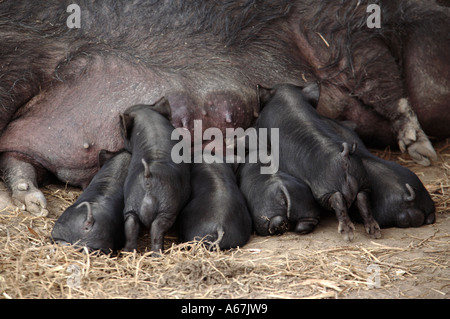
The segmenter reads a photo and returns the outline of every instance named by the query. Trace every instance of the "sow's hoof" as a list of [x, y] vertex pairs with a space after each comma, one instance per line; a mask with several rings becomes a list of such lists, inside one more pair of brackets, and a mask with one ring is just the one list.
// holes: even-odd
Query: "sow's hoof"
[[413, 123], [404, 126], [399, 132], [398, 137], [399, 147], [402, 152], [404, 152], [407, 150], [412, 159], [417, 163], [424, 166], [429, 166], [431, 163], [430, 159], [435, 160], [437, 159], [437, 155], [431, 143], [428, 138], [423, 131], [419, 126]]
[[15, 205], [21, 210], [26, 211], [36, 216], [44, 217], [48, 215], [47, 205], [46, 200], [42, 192], [30, 183], [24, 180], [18, 182], [14, 187], [12, 191], [12, 198]]
[[7, 210], [8, 208], [12, 208], [14, 205], [11, 196], [7, 187], [1, 182], [0, 183], [0, 213], [3, 211]]

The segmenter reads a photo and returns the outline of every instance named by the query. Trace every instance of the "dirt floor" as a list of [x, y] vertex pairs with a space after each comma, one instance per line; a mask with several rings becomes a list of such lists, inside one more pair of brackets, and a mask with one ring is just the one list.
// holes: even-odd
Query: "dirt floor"
[[378, 156], [397, 161], [413, 170], [423, 182], [431, 194], [437, 208], [437, 220], [435, 224], [414, 228], [402, 229], [394, 228], [382, 230], [382, 238], [377, 240], [367, 238], [361, 225], [357, 225], [354, 243], [345, 243], [337, 231], [337, 222], [333, 216], [325, 216], [315, 231], [308, 235], [286, 234], [274, 237], [253, 236], [248, 244], [241, 248], [223, 252], [209, 252], [197, 243], [177, 244], [175, 236], [167, 235], [166, 242], [167, 252], [161, 257], [151, 257], [147, 251], [148, 235], [142, 236], [139, 252], [108, 256], [76, 251], [70, 247], [60, 247], [52, 244], [49, 235], [56, 219], [81, 193], [79, 189], [57, 185], [51, 185], [41, 188], [47, 197], [50, 214], [46, 217], [34, 217], [11, 207], [0, 209], [0, 298], [283, 298], [450, 298], [450, 140], [434, 144], [440, 159], [430, 167], [421, 167], [413, 163], [407, 155], [385, 151], [377, 151]]

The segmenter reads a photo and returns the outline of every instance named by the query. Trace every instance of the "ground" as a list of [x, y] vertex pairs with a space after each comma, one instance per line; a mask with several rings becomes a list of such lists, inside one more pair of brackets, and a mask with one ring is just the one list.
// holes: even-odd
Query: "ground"
[[437, 220], [435, 224], [414, 228], [401, 229], [397, 228], [383, 229], [381, 239], [371, 239], [366, 236], [361, 225], [356, 226], [355, 240], [351, 243], [345, 243], [337, 231], [337, 222], [332, 215], [324, 217], [315, 231], [308, 235], [286, 234], [274, 237], [253, 236], [246, 246], [223, 252], [208, 252], [202, 245], [194, 243], [178, 244], [173, 234], [166, 237], [167, 252], [161, 257], [151, 257], [146, 248], [149, 235], [142, 236], [138, 253], [123, 253], [114, 256], [76, 251], [70, 247], [52, 245], [49, 235], [56, 219], [80, 194], [82, 190], [61, 185], [49, 185], [41, 188], [48, 200], [49, 212], [48, 217], [35, 217], [11, 207], [0, 209], [0, 298], [264, 298], [450, 298], [450, 140], [435, 143], [439, 158], [431, 167], [422, 167], [413, 163], [406, 155], [387, 150], [374, 152], [381, 157], [394, 160], [410, 168], [417, 174], [431, 194], [437, 208]]

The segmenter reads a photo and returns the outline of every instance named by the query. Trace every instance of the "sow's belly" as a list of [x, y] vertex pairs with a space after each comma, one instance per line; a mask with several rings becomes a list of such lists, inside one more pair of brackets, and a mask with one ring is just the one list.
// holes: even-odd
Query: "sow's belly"
[[258, 110], [255, 89], [250, 87], [239, 92], [222, 88], [218, 90], [212, 89], [194, 92], [188, 88], [173, 82], [159, 80], [141, 72], [129, 72], [124, 75], [120, 71], [102, 70], [103, 72], [91, 73], [88, 78], [79, 79], [71, 83], [60, 83], [49, 90], [44, 91], [34, 98], [17, 113], [15, 118], [8, 126], [0, 138], [0, 152], [8, 151], [23, 154], [33, 162], [41, 165], [54, 174], [61, 180], [77, 186], [86, 186], [98, 169], [97, 155], [101, 149], [113, 151], [121, 149], [123, 145], [119, 123], [119, 113], [135, 104], [152, 104], [163, 96], [168, 97], [172, 112], [172, 122], [175, 127], [185, 127], [193, 132], [194, 120], [201, 119], [203, 130], [209, 127], [217, 127], [225, 133], [225, 128], [238, 127], [246, 128], [251, 125]]

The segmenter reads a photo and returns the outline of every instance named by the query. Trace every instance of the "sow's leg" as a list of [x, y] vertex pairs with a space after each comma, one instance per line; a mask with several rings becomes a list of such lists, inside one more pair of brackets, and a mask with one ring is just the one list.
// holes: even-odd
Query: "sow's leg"
[[399, 147], [402, 152], [408, 151], [413, 160], [422, 165], [430, 165], [430, 160], [436, 160], [437, 156], [432, 145], [420, 125], [416, 114], [411, 107], [410, 101], [406, 97], [406, 93], [404, 89], [402, 80], [396, 62], [394, 58], [386, 46], [380, 40], [373, 40], [367, 44], [360, 43], [353, 48], [355, 72], [356, 75], [355, 80], [350, 89], [354, 95], [358, 97], [364, 104], [371, 107], [379, 114], [384, 117], [390, 122], [392, 131], [396, 135]]
[[441, 138], [446, 138], [450, 136], [450, 114], [449, 110], [450, 102], [450, 40], [448, 36], [450, 32], [450, 10], [443, 11], [433, 10], [430, 7], [430, 11], [426, 15], [411, 23], [403, 53], [403, 57], [405, 62], [404, 71], [407, 92], [413, 109], [416, 113], [420, 123], [426, 133], [434, 137]]
[[11, 191], [13, 203], [22, 210], [25, 210], [37, 216], [47, 216], [48, 213], [46, 200], [43, 194], [38, 188], [38, 173], [33, 165], [17, 157], [11, 153], [2, 153], [0, 156], [0, 170], [2, 170], [5, 182]]
[[[294, 40], [299, 48], [300, 54], [313, 68], [316, 76], [322, 84], [319, 102], [317, 108], [318, 112], [329, 117], [340, 119], [356, 120], [357, 127], [356, 131], [360, 134], [361, 128], [365, 131], [374, 131], [379, 130], [377, 124], [354, 113], [368, 110], [388, 122], [390, 131], [383, 134], [375, 133], [380, 137], [387, 137], [383, 144], [387, 144], [392, 140], [388, 136], [394, 134], [400, 149], [408, 152], [415, 161], [423, 165], [430, 165], [430, 159], [436, 159], [436, 154], [430, 142], [421, 127], [416, 115], [412, 109], [403, 86], [403, 82], [399, 68], [390, 50], [383, 41], [370, 35], [370, 31], [363, 29], [351, 35], [351, 41], [343, 37], [350, 30], [343, 30], [341, 39], [335, 39], [330, 49], [322, 44], [320, 39], [313, 31], [318, 31], [322, 34], [326, 34], [326, 28], [322, 29], [318, 28], [305, 35], [299, 30], [294, 30]], [[342, 54], [340, 59], [330, 64], [333, 59], [333, 51], [346, 50], [352, 54]], [[354, 104], [360, 104], [365, 107], [355, 110]], [[339, 41], [348, 45], [339, 47]], [[331, 38], [331, 34], [324, 37]], [[328, 17], [324, 17], [327, 22]]]
[[0, 180], [0, 213], [13, 207], [14, 205], [12, 200], [11, 195], [7, 186]]

